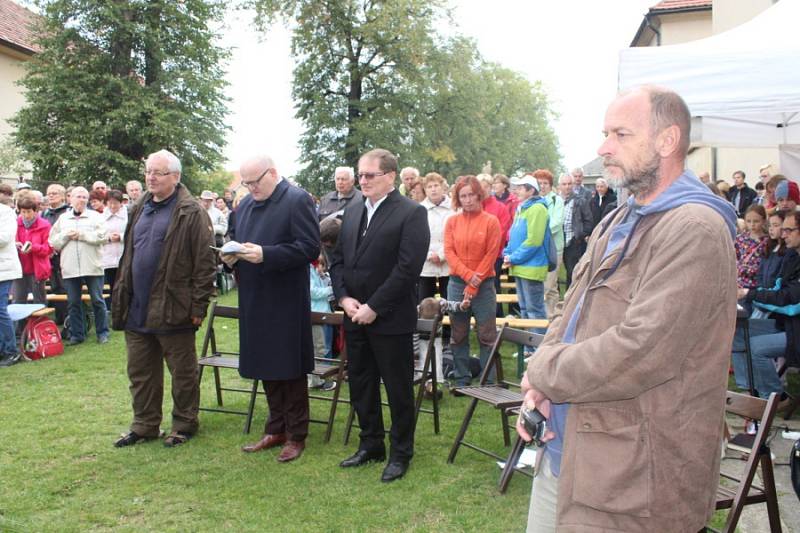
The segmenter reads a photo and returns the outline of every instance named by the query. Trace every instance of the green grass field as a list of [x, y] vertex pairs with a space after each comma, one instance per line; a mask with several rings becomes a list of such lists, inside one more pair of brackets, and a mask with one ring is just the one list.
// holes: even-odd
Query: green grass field
[[[128, 428], [131, 418], [123, 334], [115, 331], [108, 345], [97, 345], [92, 337], [82, 345], [67, 348], [63, 357], [0, 368], [0, 532], [140, 531], [524, 531], [530, 494], [530, 478], [515, 475], [505, 496], [496, 490], [500, 470], [493, 460], [463, 447], [452, 466], [445, 461], [468, 400], [447, 395], [442, 401], [442, 431], [435, 436], [431, 417], [422, 413], [416, 435], [416, 454], [406, 478], [390, 484], [380, 483], [382, 465], [374, 464], [356, 469], [341, 470], [337, 463], [356, 449], [356, 432], [347, 447], [342, 441], [347, 408], [341, 408], [330, 444], [323, 444], [324, 426], [313, 424], [304, 456], [291, 464], [276, 463], [277, 449], [247, 456], [238, 448], [260, 436], [266, 412], [265, 399], [259, 397], [252, 434], [242, 434], [244, 417], [202, 412], [200, 433], [185, 445], [170, 450], [157, 441], [122, 449], [113, 448], [112, 442]], [[487, 408], [479, 408], [468, 437], [505, 455], [498, 413]], [[219, 322], [218, 333], [224, 346], [236, 347], [236, 324]], [[213, 405], [212, 375], [206, 375], [202, 386], [201, 405]], [[247, 394], [227, 393], [226, 405], [245, 410]], [[162, 429], [169, 430], [171, 401], [167, 384]], [[328, 402], [312, 402], [312, 415], [319, 419], [327, 413]], [[247, 386], [233, 371], [222, 371], [226, 383]], [[510, 347], [504, 364], [511, 375], [515, 366]], [[235, 304], [235, 292], [222, 298], [223, 303]], [[197, 337], [199, 351], [203, 332]]]

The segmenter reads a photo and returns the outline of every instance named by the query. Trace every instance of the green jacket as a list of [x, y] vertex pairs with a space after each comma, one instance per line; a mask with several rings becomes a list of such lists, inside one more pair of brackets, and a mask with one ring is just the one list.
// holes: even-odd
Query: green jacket
[[564, 246], [564, 233], [563, 229], [564, 217], [564, 202], [560, 195], [551, 190], [549, 194], [544, 197], [547, 201], [549, 218], [549, 223], [552, 236], [554, 240], [556, 249], [559, 253], [563, 252]]

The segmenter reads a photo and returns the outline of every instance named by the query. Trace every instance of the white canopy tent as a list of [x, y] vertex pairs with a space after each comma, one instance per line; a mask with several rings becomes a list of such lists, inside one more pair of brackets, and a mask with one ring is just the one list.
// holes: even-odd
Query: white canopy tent
[[745, 24], [708, 38], [671, 46], [627, 48], [621, 51], [618, 86], [622, 89], [643, 84], [659, 84], [676, 90], [686, 100], [692, 114], [692, 141], [694, 145], [758, 147], [778, 147], [781, 155], [780, 167], [784, 174], [794, 177], [800, 176], [800, 27], [800, 0], [781, 0]]

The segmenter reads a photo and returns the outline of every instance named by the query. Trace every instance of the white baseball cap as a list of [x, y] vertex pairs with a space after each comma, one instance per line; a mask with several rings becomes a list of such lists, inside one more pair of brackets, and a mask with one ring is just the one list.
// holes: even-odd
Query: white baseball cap
[[528, 185], [533, 187], [538, 194], [540, 191], [539, 182], [531, 175], [525, 175], [520, 177], [514, 177], [509, 180], [512, 186], [524, 185]]

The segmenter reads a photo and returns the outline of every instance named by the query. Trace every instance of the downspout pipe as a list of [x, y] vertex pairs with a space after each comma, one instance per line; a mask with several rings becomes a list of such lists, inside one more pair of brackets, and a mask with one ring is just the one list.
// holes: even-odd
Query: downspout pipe
[[645, 20], [646, 26], [652, 30], [656, 36], [656, 46], [661, 46], [662, 39], [661, 32], [652, 24], [651, 19], [651, 13], [647, 13], [645, 16]]

